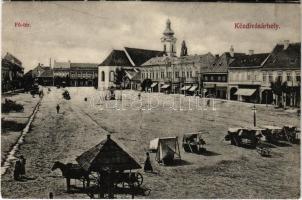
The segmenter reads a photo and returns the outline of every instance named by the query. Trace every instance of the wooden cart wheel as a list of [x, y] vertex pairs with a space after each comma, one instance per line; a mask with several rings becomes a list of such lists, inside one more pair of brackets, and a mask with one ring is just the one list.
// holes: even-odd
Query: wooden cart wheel
[[136, 186], [138, 186], [142, 185], [143, 181], [143, 177], [142, 174], [138, 173], [137, 172], [135, 177], [136, 179], [135, 183], [138, 185]]

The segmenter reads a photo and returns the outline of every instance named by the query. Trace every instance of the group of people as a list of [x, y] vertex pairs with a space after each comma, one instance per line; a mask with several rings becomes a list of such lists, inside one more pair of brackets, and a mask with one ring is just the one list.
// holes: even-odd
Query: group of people
[[25, 176], [25, 170], [26, 160], [21, 154], [20, 158], [17, 159], [15, 163], [14, 174], [14, 180], [18, 180], [22, 179], [23, 176]]

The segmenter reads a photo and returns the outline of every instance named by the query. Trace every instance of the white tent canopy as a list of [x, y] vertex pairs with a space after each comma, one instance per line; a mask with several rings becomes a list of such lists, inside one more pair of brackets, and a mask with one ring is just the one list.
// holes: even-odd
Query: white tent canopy
[[198, 86], [193, 86], [188, 90], [192, 92], [196, 90]]
[[156, 138], [150, 141], [150, 143], [149, 150], [154, 152], [155, 150], [156, 152], [156, 159], [158, 162], [162, 162], [165, 157], [170, 154], [173, 154], [173, 157], [176, 158], [180, 159], [181, 158], [180, 153], [179, 145], [178, 141], [178, 137], [167, 137], [163, 138]]
[[249, 89], [241, 88], [237, 90], [235, 94], [235, 95], [246, 96], [250, 96], [254, 94], [256, 90], [257, 89]]
[[151, 88], [155, 87], [157, 84], [158, 83], [152, 83]]
[[165, 89], [166, 89], [171, 86], [167, 84], [165, 84], [160, 88]]
[[182, 90], [186, 90], [185, 91], [189, 89], [191, 86], [184, 86], [180, 89]]

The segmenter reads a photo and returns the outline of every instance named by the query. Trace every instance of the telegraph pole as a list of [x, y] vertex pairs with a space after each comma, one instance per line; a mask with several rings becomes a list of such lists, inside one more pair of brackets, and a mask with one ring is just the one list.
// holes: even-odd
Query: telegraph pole
[[254, 120], [254, 127], [256, 127], [256, 108], [255, 103], [252, 109], [254, 114], [253, 118]]

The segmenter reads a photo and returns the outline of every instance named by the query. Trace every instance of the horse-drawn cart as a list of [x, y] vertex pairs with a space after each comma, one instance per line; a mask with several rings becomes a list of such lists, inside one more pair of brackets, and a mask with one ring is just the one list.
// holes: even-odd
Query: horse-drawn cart
[[182, 145], [186, 153], [187, 152], [196, 153], [200, 153], [206, 150], [204, 147], [205, 143], [206, 144], [204, 140], [201, 135], [201, 133], [187, 133], [183, 135], [183, 138]]
[[140, 164], [134, 159], [134, 157], [124, 150], [126, 148], [121, 145], [117, 143], [111, 139], [109, 134], [106, 139], [103, 140], [98, 144], [82, 154], [78, 157], [76, 159], [80, 166], [87, 171], [89, 171], [92, 175], [95, 174], [94, 179], [95, 185], [91, 187], [96, 190], [90, 190], [88, 187], [87, 194], [92, 198], [96, 191], [100, 198], [103, 198], [107, 194], [109, 198], [114, 198], [114, 194], [121, 190], [124, 192], [126, 191], [131, 192], [132, 196], [134, 196], [134, 191], [138, 189], [142, 185], [143, 181], [143, 176], [138, 172], [132, 170], [137, 170], [141, 168]]

